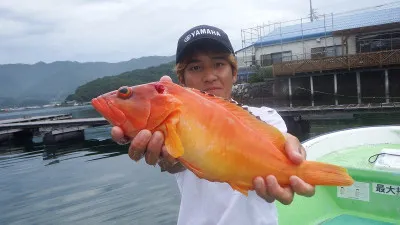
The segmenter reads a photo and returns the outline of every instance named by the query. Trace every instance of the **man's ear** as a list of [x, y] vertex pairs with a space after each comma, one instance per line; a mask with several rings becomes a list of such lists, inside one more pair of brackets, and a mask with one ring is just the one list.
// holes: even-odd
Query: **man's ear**
[[181, 85], [184, 86], [185, 86], [184, 77], [182, 76], [178, 76], [178, 79]]
[[234, 70], [233, 73], [233, 83], [236, 83], [238, 74], [237, 75], [237, 70]]

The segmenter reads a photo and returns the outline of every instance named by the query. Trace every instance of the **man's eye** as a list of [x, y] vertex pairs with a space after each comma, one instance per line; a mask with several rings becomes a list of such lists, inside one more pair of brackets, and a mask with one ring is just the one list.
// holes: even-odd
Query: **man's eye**
[[200, 66], [195, 66], [191, 67], [191, 70], [196, 71], [200, 70]]
[[225, 65], [225, 63], [223, 62], [217, 62], [216, 65], [216, 67], [221, 67]]

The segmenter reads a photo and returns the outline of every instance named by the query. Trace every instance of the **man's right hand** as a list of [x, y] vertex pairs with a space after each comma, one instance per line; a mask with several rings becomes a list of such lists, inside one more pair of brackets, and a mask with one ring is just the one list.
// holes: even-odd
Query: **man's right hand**
[[162, 171], [167, 171], [171, 173], [174, 173], [182, 171], [185, 169], [178, 161], [169, 155], [164, 145], [164, 137], [161, 131], [157, 131], [152, 134], [149, 130], [142, 130], [131, 140], [127, 139], [124, 135], [122, 130], [120, 127], [114, 126], [111, 131], [111, 136], [113, 140], [119, 144], [125, 144], [130, 143], [128, 154], [132, 160], [138, 161], [144, 157], [147, 164], [152, 165], [156, 165], [157, 163], [161, 167]]

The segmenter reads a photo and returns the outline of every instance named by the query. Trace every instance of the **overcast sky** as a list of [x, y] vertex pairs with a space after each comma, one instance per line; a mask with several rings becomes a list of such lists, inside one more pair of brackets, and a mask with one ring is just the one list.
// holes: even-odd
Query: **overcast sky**
[[[241, 29], [259, 25], [273, 21], [279, 21], [306, 17], [309, 12], [309, 0], [171, 0], [23, 0], [0, 0], [0, 64], [13, 63], [35, 63], [39, 61], [50, 62], [64, 60], [78, 61], [82, 62], [95, 61], [117, 62], [150, 55], [175, 55], [176, 41], [182, 33], [191, 27], [201, 24], [208, 24], [220, 27], [228, 33], [236, 51], [241, 48]], [[320, 13], [332, 13], [367, 7], [393, 2], [393, 0], [328, 0], [313, 0], [313, 7]]]

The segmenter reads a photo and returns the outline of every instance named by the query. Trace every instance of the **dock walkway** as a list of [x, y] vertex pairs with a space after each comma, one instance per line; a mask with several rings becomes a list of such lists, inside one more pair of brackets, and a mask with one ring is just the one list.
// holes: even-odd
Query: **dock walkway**
[[[65, 114], [60, 115], [39, 116], [4, 120], [0, 120], [0, 142], [6, 140], [16, 137], [20, 138], [21, 136], [30, 138], [43, 134], [45, 135], [44, 140], [61, 140], [66, 137], [78, 137], [82, 138], [85, 129], [98, 126], [109, 125], [108, 121], [102, 117], [73, 119], [71, 115]], [[289, 127], [297, 126], [298, 124], [302, 124], [307, 128], [308, 120], [314, 116], [316, 116], [320, 118], [332, 113], [343, 113], [349, 115], [359, 113], [377, 113], [400, 112], [400, 102], [396, 102], [394, 103], [381, 103], [359, 104], [337, 105], [310, 106], [288, 107], [279, 107], [275, 108], [284, 119]]]
[[69, 114], [58, 114], [56, 115], [48, 115], [38, 116], [26, 117], [11, 119], [0, 120], [0, 124], [7, 124], [16, 123], [29, 122], [51, 120], [56, 120], [71, 119], [73, 115]]
[[335, 105], [310, 106], [285, 107], [275, 108], [281, 116], [304, 116], [320, 114], [334, 113], [338, 112], [345, 113], [357, 113], [380, 112], [400, 112], [400, 102], [395, 102], [393, 103], [377, 103], [357, 104]]
[[1, 123], [1, 120], [0, 123], [0, 131], [4, 130], [13, 129], [32, 129], [36, 128], [57, 127], [79, 126], [96, 126], [107, 125], [108, 123], [103, 117], [99, 117], [97, 118], [90, 118], [74, 119], [52, 120], [46, 120], [30, 122], [7, 123]]
[[18, 141], [22, 140], [30, 139], [34, 136], [39, 136], [44, 134], [44, 140], [53, 140], [63, 139], [59, 137], [66, 137], [66, 136], [74, 138], [82, 138], [84, 129], [93, 126], [98, 126], [107, 124], [107, 121], [103, 118], [74, 119], [73, 119], [71, 114], [60, 114], [58, 115], [54, 115], [32, 116], [19, 118], [0, 120], [0, 143], [12, 140]]

